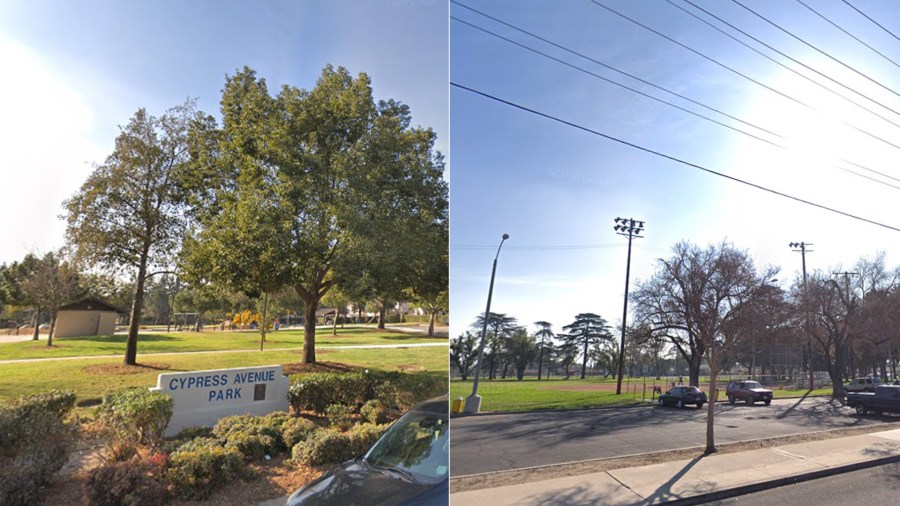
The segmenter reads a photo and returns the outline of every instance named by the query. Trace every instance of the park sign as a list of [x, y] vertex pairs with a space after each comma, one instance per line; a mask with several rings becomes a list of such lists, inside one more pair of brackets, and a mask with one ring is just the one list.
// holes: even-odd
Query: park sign
[[157, 386], [149, 390], [169, 395], [173, 400], [173, 414], [165, 433], [165, 437], [174, 436], [184, 428], [200, 426], [212, 427], [219, 419], [227, 416], [244, 414], [263, 415], [276, 411], [288, 411], [289, 379], [283, 375], [281, 365], [265, 366], [159, 374]]

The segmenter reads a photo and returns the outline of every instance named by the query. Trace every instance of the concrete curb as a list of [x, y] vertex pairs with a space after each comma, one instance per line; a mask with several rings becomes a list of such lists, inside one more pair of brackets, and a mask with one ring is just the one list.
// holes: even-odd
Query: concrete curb
[[698, 495], [669, 501], [661, 504], [682, 506], [702, 504], [713, 501], [721, 500], [789, 485], [873, 467], [900, 462], [900, 454], [857, 463], [834, 467], [793, 476], [778, 478], [766, 481]]

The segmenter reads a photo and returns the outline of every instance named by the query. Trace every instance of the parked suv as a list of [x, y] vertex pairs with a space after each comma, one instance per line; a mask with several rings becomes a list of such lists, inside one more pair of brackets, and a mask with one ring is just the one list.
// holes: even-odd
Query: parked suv
[[753, 404], [758, 401], [762, 401], [766, 406], [770, 405], [772, 398], [772, 391], [768, 389], [763, 388], [759, 382], [751, 380], [733, 380], [726, 386], [726, 393], [729, 403], [733, 404], [738, 400], [742, 400], [748, 404]]
[[875, 392], [876, 388], [881, 383], [878, 377], [868, 377], [864, 378], [856, 378], [844, 386], [845, 392]]

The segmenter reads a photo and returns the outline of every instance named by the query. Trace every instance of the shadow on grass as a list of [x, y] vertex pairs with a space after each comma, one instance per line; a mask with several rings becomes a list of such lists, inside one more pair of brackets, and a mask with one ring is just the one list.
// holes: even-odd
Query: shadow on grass
[[[55, 341], [74, 342], [80, 341], [104, 343], [110, 344], [115, 343], [126, 343], [128, 336], [123, 334], [116, 334], [112, 335], [85, 336], [77, 337], [72, 337], [54, 338]], [[140, 334], [138, 338], [139, 342], [168, 341], [176, 341], [183, 340], [183, 338], [159, 334]]]

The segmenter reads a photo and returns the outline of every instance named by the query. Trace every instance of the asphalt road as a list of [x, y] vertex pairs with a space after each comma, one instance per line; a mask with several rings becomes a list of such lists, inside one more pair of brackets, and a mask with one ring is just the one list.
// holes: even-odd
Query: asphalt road
[[898, 504], [898, 493], [900, 493], [900, 463], [886, 465], [794, 484], [720, 501], [707, 503], [711, 505], [753, 506], [792, 505], [843, 506], [843, 505], [892, 506]]
[[[659, 451], [705, 446], [707, 406], [700, 410], [691, 407], [683, 409], [643, 406], [633, 408], [576, 410], [515, 414], [489, 414], [451, 418], [451, 477], [595, 459], [610, 458]], [[895, 415], [856, 417], [851, 410], [828, 398], [819, 398], [775, 400], [771, 406], [720, 403], [716, 406], [715, 431], [717, 444], [843, 428], [850, 428], [898, 420]]]

